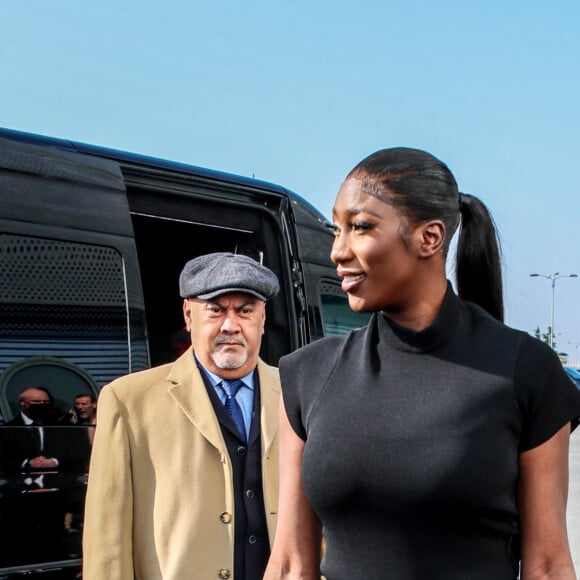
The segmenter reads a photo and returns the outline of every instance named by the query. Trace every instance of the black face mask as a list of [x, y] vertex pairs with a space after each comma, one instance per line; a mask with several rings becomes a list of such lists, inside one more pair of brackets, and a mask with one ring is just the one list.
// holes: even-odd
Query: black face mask
[[38, 404], [34, 405], [29, 405], [29, 406], [26, 412], [29, 417], [34, 420], [39, 420], [43, 421], [48, 419], [51, 415], [51, 406], [46, 404]]

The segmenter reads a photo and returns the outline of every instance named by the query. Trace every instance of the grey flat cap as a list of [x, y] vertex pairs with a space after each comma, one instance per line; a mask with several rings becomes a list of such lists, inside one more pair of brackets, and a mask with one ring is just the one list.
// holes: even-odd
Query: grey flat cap
[[209, 300], [227, 293], [246, 293], [265, 301], [276, 295], [279, 290], [278, 278], [271, 270], [247, 256], [224, 252], [204, 255], [195, 258], [187, 262], [182, 271], [179, 278], [180, 295], [184, 298], [196, 297], [202, 300]]

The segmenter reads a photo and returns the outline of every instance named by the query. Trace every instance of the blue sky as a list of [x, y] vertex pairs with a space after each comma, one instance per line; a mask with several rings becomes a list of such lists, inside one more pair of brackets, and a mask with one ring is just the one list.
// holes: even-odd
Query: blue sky
[[[293, 1], [200, 2], [196, 0], [94, 2], [30, 0], [23, 2], [0, 0], [2, 31], [0, 38], [0, 126], [133, 151], [269, 180], [298, 192], [329, 217], [336, 192], [346, 173], [364, 156], [382, 147], [409, 146], [426, 149], [448, 163], [462, 190], [480, 196], [494, 213], [504, 248], [507, 322], [526, 331], [550, 324], [551, 281], [529, 278], [529, 273], [580, 273], [580, 256], [577, 232], [580, 215], [578, 175], [580, 168], [580, 3], [574, 0], [549, 3], [542, 0], [511, 0], [478, 2], [425, 0]], [[580, 361], [580, 279], [559, 279], [556, 285], [556, 330], [559, 349], [569, 351], [573, 362]]]

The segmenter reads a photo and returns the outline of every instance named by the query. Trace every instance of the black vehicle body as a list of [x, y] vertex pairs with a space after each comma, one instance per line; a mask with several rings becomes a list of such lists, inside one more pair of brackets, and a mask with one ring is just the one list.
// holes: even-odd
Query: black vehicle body
[[[250, 255], [277, 272], [282, 291], [267, 305], [267, 326], [261, 356], [274, 365], [281, 356], [326, 334], [337, 334], [364, 323], [349, 311], [329, 255], [333, 232], [322, 215], [307, 202], [280, 186], [220, 172], [63, 140], [0, 129], [0, 411], [5, 422], [19, 416], [18, 393], [27, 386], [44, 386], [50, 390], [59, 409], [66, 413], [75, 395], [86, 391], [97, 395], [101, 387], [118, 376], [172, 360], [187, 346], [177, 282], [180, 270], [189, 258], [212, 251], [233, 251]], [[16, 577], [26, 573], [58, 578], [78, 577], [81, 562], [82, 502], [87, 473], [45, 473], [42, 489], [33, 484], [37, 474], [4, 470], [0, 474], [0, 579]], [[60, 519], [69, 518], [65, 533], [40, 529], [47, 498], [59, 498], [51, 504]], [[20, 550], [22, 539], [14, 539], [14, 519], [19, 520], [18, 509], [33, 513], [40, 523], [29, 526], [26, 550]], [[0, 463], [3, 440], [8, 432], [33, 428], [0, 426]], [[86, 429], [57, 426], [52, 429], [71, 429], [70, 438], [86, 436]]]

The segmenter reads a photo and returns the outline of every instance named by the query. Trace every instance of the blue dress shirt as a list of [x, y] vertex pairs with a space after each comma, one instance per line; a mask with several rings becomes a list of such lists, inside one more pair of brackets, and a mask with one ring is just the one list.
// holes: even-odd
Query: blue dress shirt
[[[239, 378], [243, 384], [236, 393], [235, 398], [242, 411], [246, 430], [246, 438], [248, 441], [251, 427], [254, 395], [254, 371], [251, 371], [250, 373]], [[197, 363], [211, 383], [215, 391], [221, 402], [225, 405], [226, 397], [224, 390], [220, 385], [223, 379], [210, 371], [202, 364], [194, 353]]]

